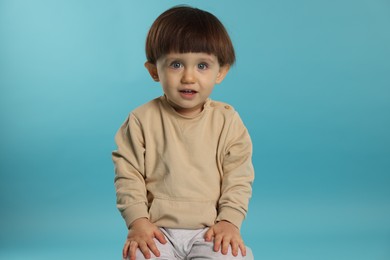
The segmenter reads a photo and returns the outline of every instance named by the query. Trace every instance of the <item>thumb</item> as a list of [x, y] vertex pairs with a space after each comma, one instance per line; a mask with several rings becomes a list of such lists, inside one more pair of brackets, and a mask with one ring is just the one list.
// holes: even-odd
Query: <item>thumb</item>
[[214, 229], [211, 227], [210, 227], [207, 232], [206, 232], [204, 236], [205, 240], [209, 242], [212, 241], [212, 237], [213, 237], [215, 233], [214, 234]]
[[155, 237], [159, 242], [163, 244], [167, 243], [167, 241], [163, 233], [158, 229], [154, 232]]

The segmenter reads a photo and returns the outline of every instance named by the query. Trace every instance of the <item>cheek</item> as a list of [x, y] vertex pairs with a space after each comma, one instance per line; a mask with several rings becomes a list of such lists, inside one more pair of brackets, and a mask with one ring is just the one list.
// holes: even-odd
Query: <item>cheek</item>
[[211, 86], [215, 86], [214, 85], [219, 83], [218, 80], [218, 78], [216, 77], [212, 77], [214, 78], [210, 79], [208, 84]]
[[164, 74], [162, 78], [164, 79], [164, 82], [171, 83], [175, 82], [176, 79], [174, 78], [176, 78], [175, 75], [169, 74]]
[[163, 88], [167, 90], [174, 88], [176, 86], [175, 82], [172, 78], [168, 77], [164, 77], [160, 79], [160, 82]]
[[172, 86], [174, 81], [170, 78], [165, 78], [164, 83], [166, 86], [167, 87], [171, 87]]

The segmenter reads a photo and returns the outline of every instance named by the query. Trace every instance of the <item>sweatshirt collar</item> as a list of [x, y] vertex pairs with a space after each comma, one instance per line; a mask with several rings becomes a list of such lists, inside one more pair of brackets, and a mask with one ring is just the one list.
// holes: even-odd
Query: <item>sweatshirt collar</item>
[[198, 114], [194, 116], [185, 116], [177, 112], [171, 105], [168, 101], [166, 95], [162, 95], [160, 99], [166, 108], [172, 113], [176, 116], [186, 119], [194, 119], [203, 116], [209, 108], [210, 106], [211, 100], [212, 99], [208, 98], [203, 106], [203, 110]]

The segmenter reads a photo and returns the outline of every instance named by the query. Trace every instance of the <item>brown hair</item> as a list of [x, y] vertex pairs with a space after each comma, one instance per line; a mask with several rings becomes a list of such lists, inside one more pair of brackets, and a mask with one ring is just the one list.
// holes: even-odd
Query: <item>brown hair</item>
[[230, 38], [223, 24], [212, 13], [188, 6], [176, 6], [164, 12], [155, 20], [150, 29], [146, 41], [146, 55], [149, 62], [155, 64], [158, 59], [164, 55], [173, 52], [183, 53], [192, 52], [204, 52], [210, 54], [214, 54], [218, 59], [220, 65], [232, 65], [235, 61], [235, 52]]

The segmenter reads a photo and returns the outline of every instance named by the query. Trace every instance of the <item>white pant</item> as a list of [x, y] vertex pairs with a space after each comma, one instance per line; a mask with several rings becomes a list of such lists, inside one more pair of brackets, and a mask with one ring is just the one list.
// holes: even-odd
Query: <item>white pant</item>
[[[166, 244], [161, 244], [156, 238], [155, 241], [156, 245], [160, 252], [160, 257], [157, 258], [152, 252], [152, 259], [160, 259], [173, 260], [178, 259], [183, 260], [212, 259], [217, 259], [226, 260], [230, 259], [235, 260], [254, 260], [251, 250], [247, 246], [247, 254], [244, 258], [241, 254], [240, 249], [237, 258], [232, 255], [230, 246], [227, 255], [223, 255], [220, 251], [216, 253], [213, 249], [213, 242], [206, 242], [203, 237], [209, 228], [195, 230], [177, 229], [170, 229], [160, 228], [168, 241]], [[145, 259], [141, 251], [137, 248], [136, 258], [141, 260]]]

